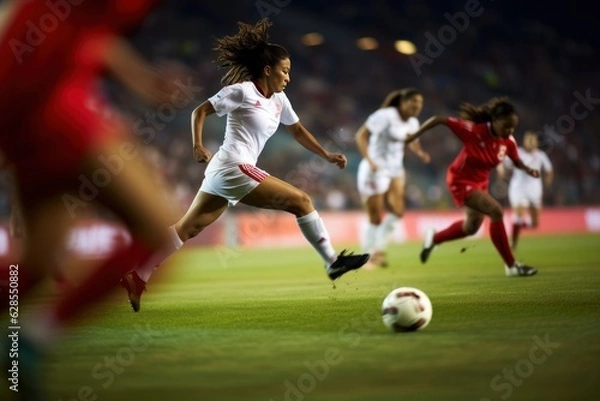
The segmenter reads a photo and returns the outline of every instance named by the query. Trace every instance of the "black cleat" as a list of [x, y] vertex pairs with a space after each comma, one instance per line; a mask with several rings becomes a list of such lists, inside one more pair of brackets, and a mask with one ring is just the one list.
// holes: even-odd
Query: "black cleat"
[[355, 255], [352, 253], [347, 254], [346, 250], [343, 250], [339, 255], [335, 261], [327, 268], [327, 273], [330, 279], [334, 280], [338, 278], [348, 272], [352, 270], [356, 270], [365, 264], [369, 259], [369, 254], [363, 254]]
[[425, 235], [423, 246], [422, 250], [420, 254], [420, 259], [422, 263], [426, 263], [435, 245], [433, 242], [433, 239], [435, 232], [433, 229], [428, 229]]
[[128, 294], [128, 298], [134, 312], [139, 312], [140, 308], [141, 298], [142, 293], [146, 290], [145, 283], [138, 275], [133, 269], [123, 277], [120, 282], [123, 288], [127, 290]]

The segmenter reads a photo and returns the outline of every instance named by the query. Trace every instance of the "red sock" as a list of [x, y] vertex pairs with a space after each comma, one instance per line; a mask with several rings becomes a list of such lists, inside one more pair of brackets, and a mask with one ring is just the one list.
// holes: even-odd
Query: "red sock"
[[515, 264], [515, 259], [509, 244], [508, 239], [503, 221], [501, 219], [500, 221], [492, 222], [490, 224], [489, 230], [492, 241], [494, 245], [500, 254], [507, 266], [511, 267]]
[[447, 241], [466, 237], [468, 235], [463, 231], [463, 226], [464, 220], [460, 220], [451, 224], [450, 226], [445, 229], [441, 231], [436, 233], [433, 238], [433, 243], [437, 245]]
[[100, 301], [118, 286], [119, 281], [128, 271], [133, 269], [138, 264], [143, 262], [151, 255], [154, 250], [135, 242], [127, 247], [119, 250], [112, 256], [95, 269], [81, 284], [75, 288], [57, 303], [54, 314], [58, 322], [66, 322], [76, 317], [90, 306]]

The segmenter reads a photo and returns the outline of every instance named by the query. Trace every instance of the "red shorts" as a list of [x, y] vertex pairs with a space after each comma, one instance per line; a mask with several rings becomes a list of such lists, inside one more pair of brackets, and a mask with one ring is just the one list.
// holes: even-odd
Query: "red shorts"
[[483, 181], [474, 181], [460, 177], [448, 172], [446, 178], [446, 182], [454, 202], [457, 207], [461, 207], [464, 206], [465, 201], [474, 191], [478, 190], [487, 191], [488, 189], [489, 180]]

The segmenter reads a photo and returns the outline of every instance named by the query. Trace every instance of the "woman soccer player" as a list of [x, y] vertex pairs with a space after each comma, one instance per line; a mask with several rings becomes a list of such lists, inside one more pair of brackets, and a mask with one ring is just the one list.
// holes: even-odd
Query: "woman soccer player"
[[[357, 177], [357, 186], [370, 221], [361, 236], [363, 251], [371, 254], [370, 264], [383, 267], [387, 266], [385, 250], [393, 233], [404, 213], [404, 198], [405, 174], [403, 166], [404, 150], [404, 143], [409, 133], [414, 133], [420, 128], [418, 118], [423, 106], [423, 96], [416, 88], [407, 88], [389, 93], [380, 108], [369, 116], [356, 135], [356, 143], [359, 151], [363, 158], [359, 165]], [[422, 150], [418, 141], [412, 141], [409, 147], [427, 164], [430, 160], [429, 154]], [[383, 219], [386, 208], [389, 212]]]
[[[220, 216], [229, 205], [234, 206], [239, 202], [260, 208], [287, 211], [295, 216], [301, 232], [322, 258], [329, 278], [334, 280], [349, 271], [360, 268], [369, 258], [369, 254], [353, 255], [342, 251], [337, 257], [323, 222], [306, 193], [256, 167], [256, 162], [266, 142], [276, 131], [280, 123], [284, 124], [296, 141], [312, 152], [341, 168], [346, 166], [347, 160], [343, 154], [329, 152], [321, 146], [309, 131], [301, 124], [288, 99], [283, 91], [290, 82], [291, 63], [289, 53], [282, 46], [267, 42], [270, 21], [264, 19], [253, 25], [239, 22], [239, 33], [217, 39], [215, 48], [219, 53], [217, 60], [219, 66], [228, 69], [222, 80], [224, 87], [192, 112], [193, 155], [198, 162], [209, 162], [201, 188], [184, 216], [174, 225], [169, 228], [172, 244], [147, 261], [144, 265], [127, 274], [122, 281], [134, 310], [139, 311], [141, 295], [154, 269], [187, 241], [197, 235]], [[224, 141], [214, 156], [203, 146], [202, 137], [205, 118], [213, 114], [227, 117]]]
[[[536, 228], [539, 223], [539, 218], [542, 206], [542, 198], [543, 188], [541, 180], [533, 178], [517, 168], [513, 173], [510, 181], [508, 195], [510, 204], [514, 213], [514, 221], [512, 231], [511, 240], [512, 250], [516, 249], [521, 228]], [[546, 153], [538, 148], [538, 141], [537, 134], [531, 130], [524, 133], [523, 142], [523, 146], [518, 148], [518, 154], [523, 162], [544, 174], [544, 184], [547, 188], [552, 184], [553, 178], [553, 167]], [[506, 167], [511, 168], [512, 164], [509, 159], [505, 159], [504, 163], [499, 164], [497, 170], [500, 179], [506, 177]], [[526, 220], [525, 216], [528, 209], [529, 220]]]
[[[79, 211], [94, 203], [104, 206], [121, 219], [131, 233], [132, 243], [117, 250], [76, 287], [37, 316], [21, 316], [22, 331], [19, 339], [19, 397], [28, 400], [42, 399], [39, 376], [41, 352], [67, 325], [115, 289], [121, 277], [163, 245], [166, 238], [164, 228], [171, 220], [171, 213], [163, 201], [166, 197], [157, 185], [148, 164], [140, 155], [138, 143], [125, 124], [106, 119], [89, 105], [97, 99], [97, 80], [103, 73], [112, 73], [129, 89], [149, 101], [160, 104], [172, 101], [177, 88], [173, 82], [156, 73], [129, 45], [121, 35], [142, 21], [153, 5], [151, 1], [141, 0], [124, 3], [119, 0], [89, 0], [75, 6], [65, 2], [58, 12], [65, 16], [48, 32], [38, 26], [54, 17], [45, 1], [14, 1], [0, 32], [0, 124], [6, 132], [0, 136], [0, 150], [13, 166], [23, 212], [23, 221], [26, 233], [23, 250], [18, 266], [2, 271], [2, 286], [18, 273], [18, 293], [21, 310], [32, 303], [31, 290], [48, 272], [48, 255], [53, 255], [55, 249], [63, 249], [65, 237]], [[8, 303], [7, 288], [2, 288], [3, 303]]]
[[538, 270], [516, 261], [509, 245], [503, 221], [503, 211], [501, 205], [488, 193], [489, 171], [498, 165], [507, 156], [512, 160], [515, 166], [533, 177], [539, 177], [539, 171], [526, 166], [518, 156], [516, 143], [512, 135], [518, 123], [518, 117], [514, 106], [505, 98], [493, 98], [488, 103], [478, 106], [464, 102], [460, 109], [459, 118], [435, 116], [428, 119], [414, 135], [409, 136], [408, 143], [440, 124], [446, 125], [463, 143], [463, 148], [447, 170], [446, 181], [456, 206], [466, 206], [466, 215], [464, 220], [457, 221], [442, 231], [435, 233], [430, 229], [426, 234], [420, 260], [425, 263], [434, 247], [444, 242], [473, 235], [479, 230], [485, 216], [490, 217], [491, 221], [489, 230], [492, 241], [505, 263], [505, 272], [507, 276], [530, 276], [536, 274]]

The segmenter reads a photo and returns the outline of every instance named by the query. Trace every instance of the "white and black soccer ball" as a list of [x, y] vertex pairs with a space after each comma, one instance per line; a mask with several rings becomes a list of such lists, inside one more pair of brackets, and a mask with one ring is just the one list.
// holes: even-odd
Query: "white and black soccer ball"
[[432, 305], [428, 296], [422, 291], [418, 289], [410, 287], [402, 287], [393, 290], [384, 300], [382, 306], [382, 317], [384, 325], [394, 332], [408, 332], [421, 330], [429, 324], [432, 318]]

